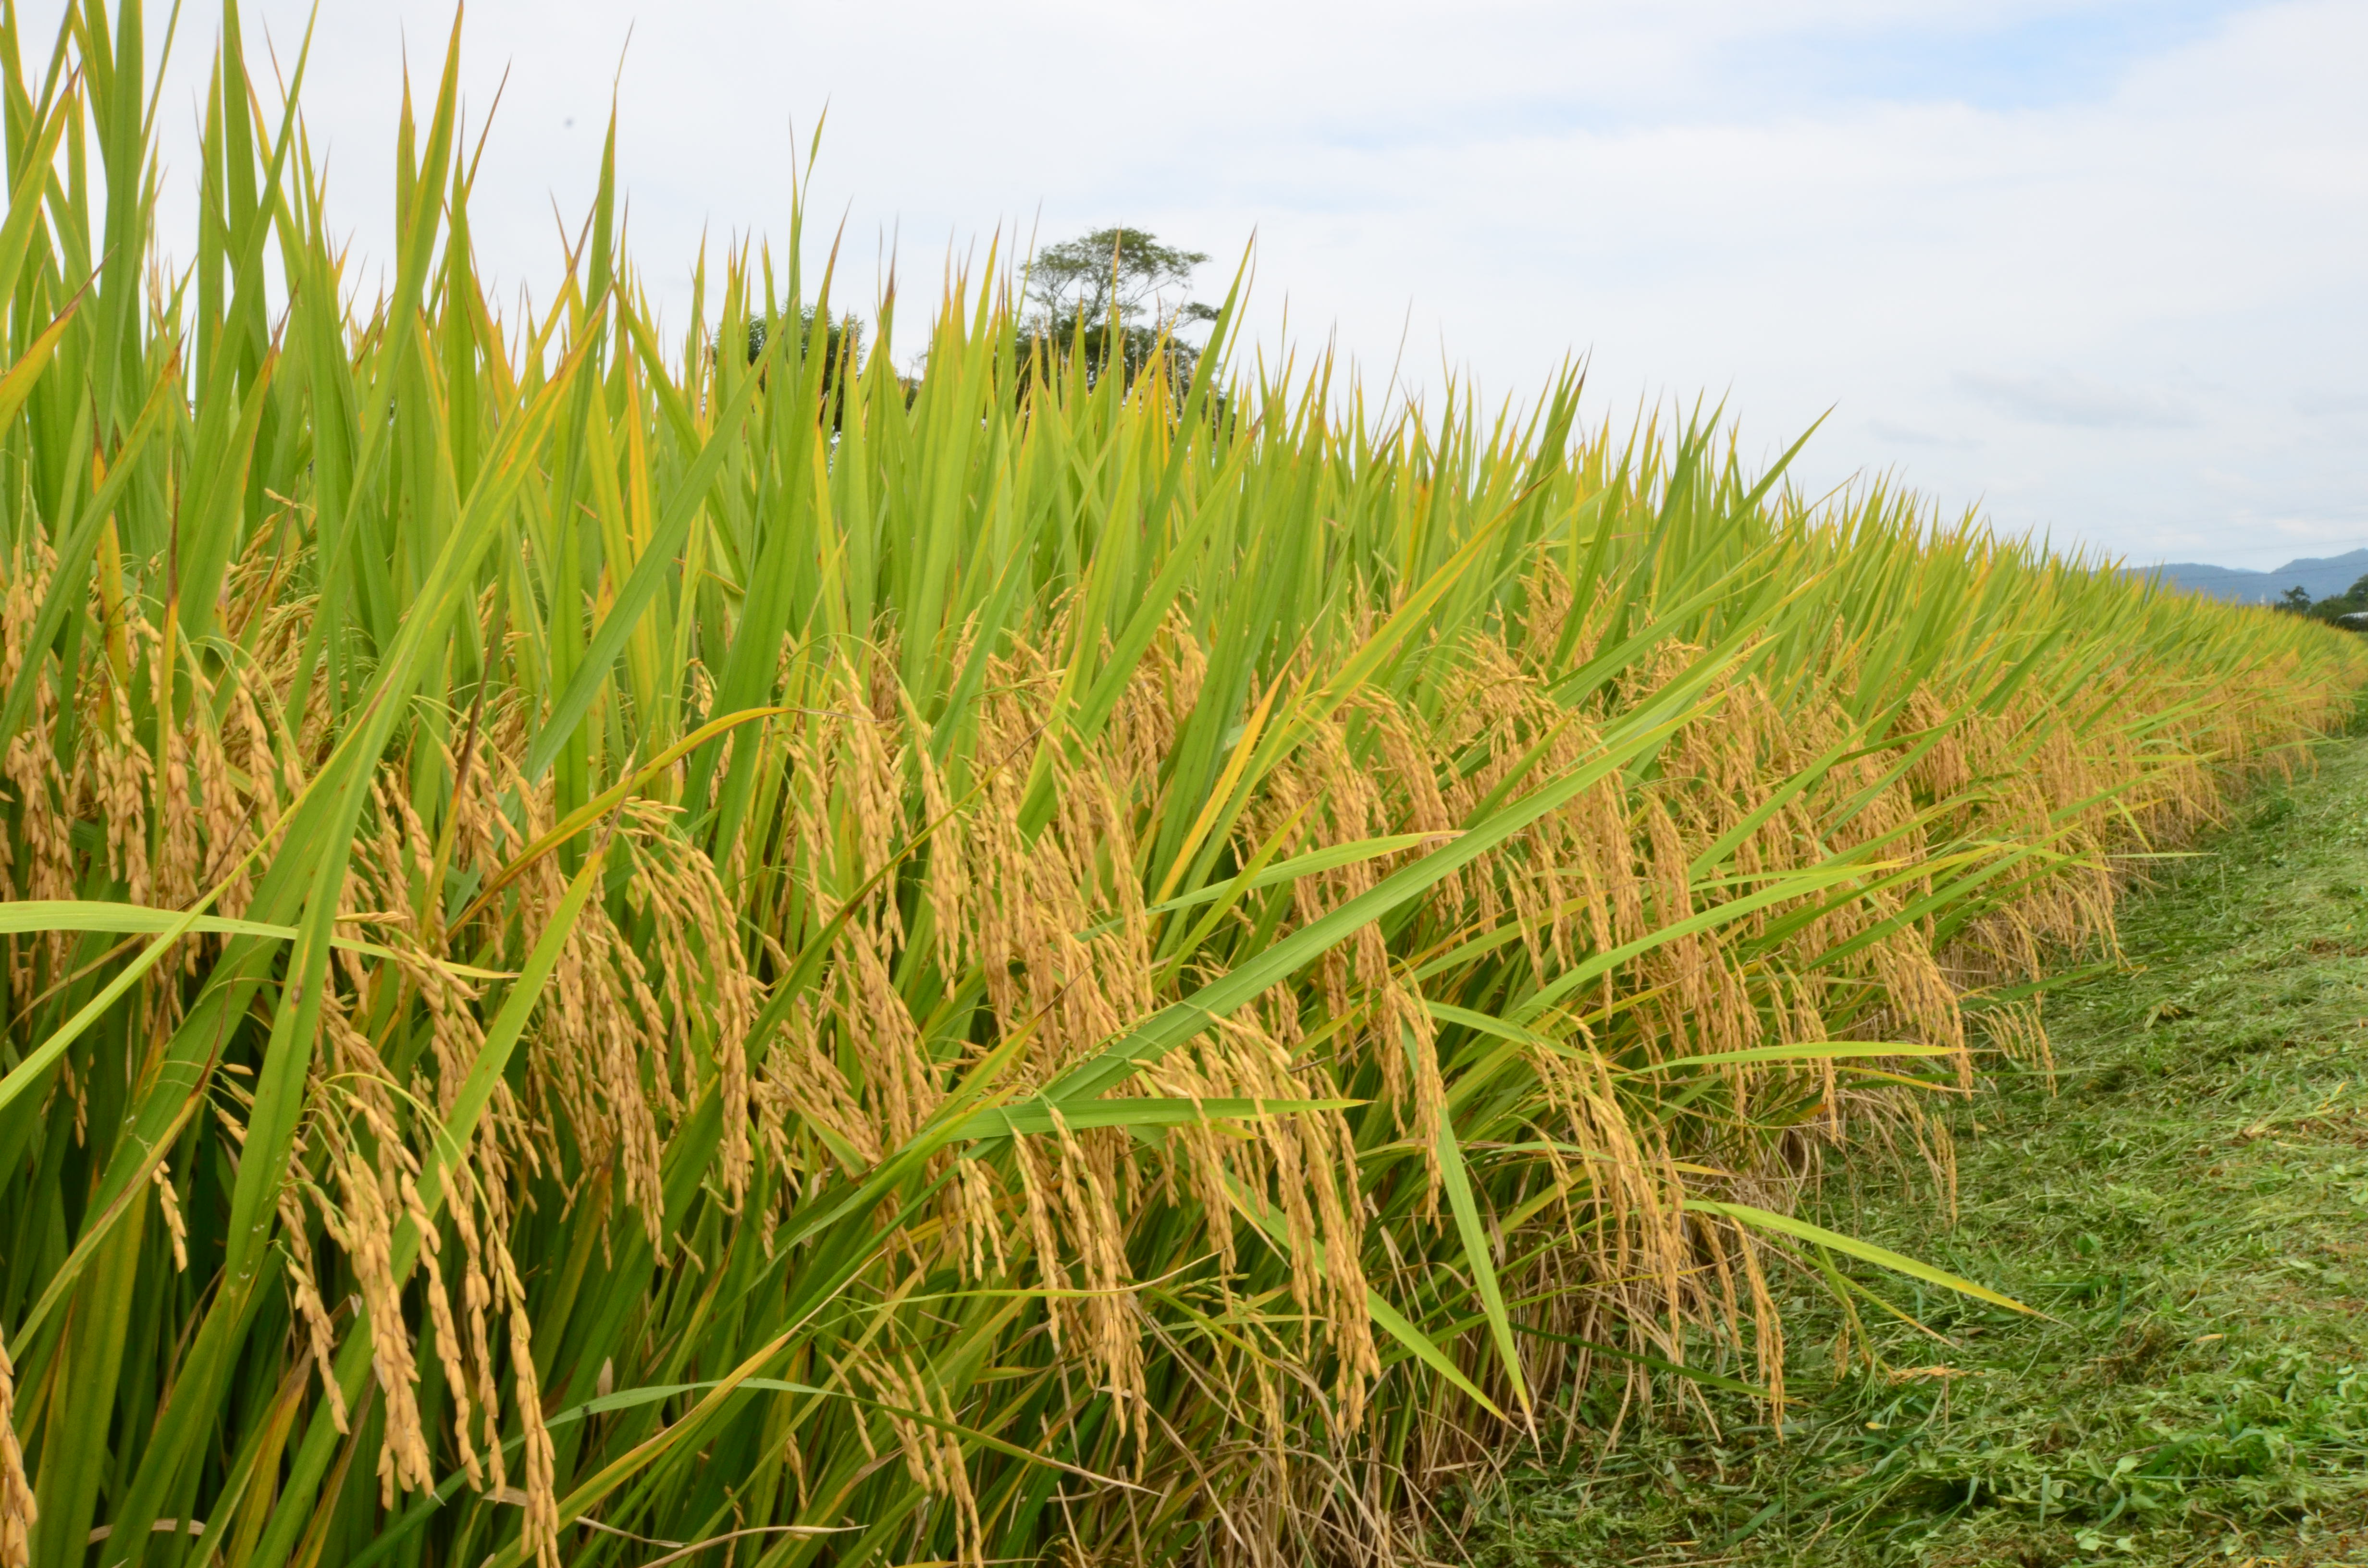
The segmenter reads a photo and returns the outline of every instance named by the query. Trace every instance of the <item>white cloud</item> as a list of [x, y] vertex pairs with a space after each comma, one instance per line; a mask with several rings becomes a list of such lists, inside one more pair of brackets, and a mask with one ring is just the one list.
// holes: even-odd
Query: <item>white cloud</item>
[[[462, 81], [476, 112], [511, 72], [472, 216], [483, 259], [505, 278], [549, 285], [558, 250], [552, 202], [572, 226], [589, 199], [613, 80], [635, 258], [678, 323], [700, 237], [784, 233], [790, 163], [827, 103], [814, 230], [848, 223], [841, 290], [869, 295], [883, 245], [898, 247], [907, 304], [934, 294], [944, 249], [978, 256], [994, 233], [1056, 239], [1105, 222], [1133, 222], [1230, 261], [1258, 234], [1258, 333], [1337, 346], [1378, 381], [1395, 362], [1417, 388], [1466, 370], [1492, 395], [1534, 393], [1567, 353], [1588, 353], [1600, 413], [1653, 396], [1725, 398], [1756, 449], [1776, 451], [1827, 408], [1839, 408], [1802, 460], [1808, 484], [1890, 468], [1952, 508], [1981, 499], [1999, 522], [2130, 555], [2276, 564], [2292, 520], [2368, 543], [2368, 444], [2358, 433], [2368, 336], [2357, 258], [2368, 253], [2368, 95], [2356, 90], [2368, 9], [2348, 0], [2233, 6], [2204, 0], [1474, 0], [1463, 6], [1215, 0], [1187, 9], [1128, 0], [906, 0], [872, 6], [743, 0], [484, 0], [470, 13]], [[443, 0], [331, 4], [320, 18], [308, 118], [336, 163], [331, 210], [370, 256], [389, 254], [399, 49], [431, 77], [451, 14]], [[193, 7], [162, 117], [184, 160], [210, 26]], [[249, 38], [269, 27], [288, 57], [310, 0], [249, 0]], [[2241, 496], [2196, 482], [2202, 466], [2265, 476]]]
[[2036, 374], [1961, 373], [1957, 381], [1966, 390], [2009, 416], [2025, 421], [2094, 428], [2177, 429], [2193, 426], [2202, 421], [2188, 403], [2157, 388], [2119, 386], [2059, 369]]
[[1975, 450], [1983, 444], [1978, 438], [1949, 435], [1879, 419], [1867, 421], [1866, 431], [1878, 441], [1892, 447], [1943, 449], [1953, 450]]

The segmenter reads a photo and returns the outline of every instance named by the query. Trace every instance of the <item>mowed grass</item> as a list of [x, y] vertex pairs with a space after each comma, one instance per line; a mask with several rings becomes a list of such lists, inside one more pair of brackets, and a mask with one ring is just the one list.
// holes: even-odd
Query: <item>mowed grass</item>
[[1954, 1109], [1960, 1204], [1952, 1225], [1931, 1188], [1861, 1165], [1835, 1169], [1808, 1212], [1839, 1228], [1936, 1261], [2046, 1309], [2045, 1322], [1980, 1310], [1854, 1271], [1879, 1294], [1944, 1339], [1909, 1329], [1860, 1299], [1853, 1324], [1797, 1274], [1790, 1283], [1797, 1391], [1782, 1444], [1748, 1404], [1721, 1404], [1721, 1428], [1635, 1429], [1608, 1455], [1516, 1471], [1477, 1506], [1465, 1545], [1482, 1564], [1658, 1562], [1775, 1564], [2333, 1564], [2368, 1562], [2368, 742], [2323, 745], [2316, 769], [2255, 798], [2192, 858], [2159, 864], [2157, 887], [2122, 916], [2126, 966], [2061, 992], [2048, 1006], [2055, 1074], [1993, 1071], [2000, 1091]]

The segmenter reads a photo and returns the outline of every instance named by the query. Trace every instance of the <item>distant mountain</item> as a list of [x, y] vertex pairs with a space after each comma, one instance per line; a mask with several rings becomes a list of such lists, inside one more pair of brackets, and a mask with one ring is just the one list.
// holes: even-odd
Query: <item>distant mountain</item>
[[2253, 603], [2276, 603], [2291, 586], [2303, 586], [2315, 600], [2342, 594], [2368, 572], [2368, 547], [2331, 558], [2299, 558], [2268, 573], [2192, 562], [2169, 562], [2157, 568], [2131, 569], [2138, 576], [2158, 570], [2169, 584], [2180, 589], [2226, 600]]

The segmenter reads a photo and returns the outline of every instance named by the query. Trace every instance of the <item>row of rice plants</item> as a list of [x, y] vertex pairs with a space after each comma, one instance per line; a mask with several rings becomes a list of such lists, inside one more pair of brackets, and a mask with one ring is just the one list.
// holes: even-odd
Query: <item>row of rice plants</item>
[[684, 341], [666, 342], [618, 244], [612, 152], [565, 289], [529, 320], [498, 315], [474, 270], [455, 53], [402, 126], [399, 246], [380, 297], [359, 305], [293, 102], [251, 76], [234, 2], [222, 11], [188, 271], [154, 266], [156, 90], [141, 8], [85, 0], [50, 45], [0, 9], [9, 200], [0, 233], [0, 812], [8, 1019], [0, 1081], [0, 1563], [388, 1564], [946, 1562], [1394, 1555], [1434, 1478], [1508, 1443], [1592, 1440], [1574, 1391], [1620, 1389], [1624, 1409], [1715, 1382], [1783, 1393], [1770, 1271], [1868, 1251], [1785, 1217], [1823, 1159], [1949, 1157], [1918, 1106], [1974, 1083], [1981, 1051], [2044, 1053], [2033, 987], [2069, 955], [2105, 949], [2129, 858], [2175, 845], [2246, 778], [2347, 718], [2368, 658], [2324, 626], [2185, 599], [1926, 515], [1891, 491], [1808, 506], [1701, 426], [1587, 432], [1565, 379], [1522, 421], [1365, 411], [1314, 373], [1229, 373], [1230, 306], [1192, 381], [1021, 364], [1005, 285], [950, 285], [918, 378], [791, 329], [748, 359], [749, 323], [831, 319], [830, 283], [729, 262]]

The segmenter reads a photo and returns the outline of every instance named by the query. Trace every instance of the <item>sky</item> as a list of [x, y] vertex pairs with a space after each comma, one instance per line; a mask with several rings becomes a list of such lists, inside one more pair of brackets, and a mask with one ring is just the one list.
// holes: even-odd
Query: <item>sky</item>
[[[2187, 0], [1463, 0], [1448, 4], [950, 0], [481, 0], [465, 17], [461, 83], [473, 122], [504, 87], [471, 212], [482, 267], [544, 299], [591, 198], [613, 89], [633, 261], [678, 327], [700, 247], [787, 236], [792, 166], [823, 124], [810, 189], [809, 253], [843, 231], [840, 296], [870, 301], [893, 256], [907, 317], [953, 263], [1119, 223], [1213, 255], [1199, 291], [1216, 299], [1245, 256], [1254, 266], [1248, 332], [1270, 362], [1332, 350], [1372, 391], [1532, 401], [1567, 360], [1586, 362], [1589, 415], [1622, 427], [1645, 405], [1723, 404], [1748, 455], [1772, 457], [1823, 417], [1794, 471], [1811, 491], [1889, 475], [1952, 516], [1977, 507], [1997, 528], [2139, 562], [2188, 560], [2256, 568], [2368, 546], [2368, 6], [2352, 0], [2248, 5]], [[395, 121], [405, 57], [429, 97], [453, 18], [450, 2], [322, 0], [303, 104], [313, 145], [330, 155], [330, 216], [366, 258], [392, 256]], [[188, 166], [216, 12], [190, 0], [160, 114], [167, 163]], [[245, 27], [291, 62], [310, 6], [247, 0]], [[57, 6], [21, 7], [38, 30]]]

